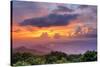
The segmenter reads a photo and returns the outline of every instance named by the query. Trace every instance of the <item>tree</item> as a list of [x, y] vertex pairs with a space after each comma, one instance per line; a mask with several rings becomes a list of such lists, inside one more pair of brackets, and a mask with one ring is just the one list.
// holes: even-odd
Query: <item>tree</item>
[[67, 62], [66, 56], [67, 55], [61, 52], [51, 52], [50, 54], [46, 56], [46, 63], [49, 64], [59, 63], [63, 63]]
[[62, 52], [61, 52], [55, 51], [57, 52], [52, 52], [47, 55], [40, 56], [38, 55], [34, 55], [30, 53], [24, 52], [25, 53], [20, 53], [18, 52], [13, 54], [12, 57], [12, 65], [15, 66], [20, 66], [29, 65], [33, 65], [48, 64], [55, 64], [62, 63], [77, 62], [83, 62], [92, 61], [96, 61], [97, 59], [97, 52], [95, 51], [88, 51], [83, 54], [72, 54], [68, 55]]
[[14, 64], [19, 61], [24, 61], [29, 58], [33, 56], [33, 55], [29, 53], [24, 53], [26, 52], [22, 53], [19, 52], [15, 53], [12, 55], [12, 64]]
[[17, 61], [19, 62], [15, 62], [17, 63], [12, 65], [15, 66], [21, 66], [32, 65], [27, 62], [23, 61]]
[[95, 51], [88, 51], [84, 54], [83, 55], [80, 59], [82, 59], [80, 60], [84, 62], [89, 61], [96, 61], [97, 59], [97, 52]]
[[46, 59], [45, 61], [45, 56], [31, 56], [33, 57], [28, 57], [30, 58], [26, 59], [26, 62], [28, 62], [32, 65], [33, 65], [45, 64]]

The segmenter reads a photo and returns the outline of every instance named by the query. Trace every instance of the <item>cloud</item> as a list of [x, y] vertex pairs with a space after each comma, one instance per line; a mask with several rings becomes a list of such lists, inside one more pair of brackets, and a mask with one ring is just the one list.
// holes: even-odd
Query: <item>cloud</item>
[[76, 9], [75, 10], [75, 11], [71, 13], [73, 14], [79, 14], [79, 15], [77, 19], [81, 21], [80, 22], [90, 26], [93, 27], [97, 28], [96, 27], [97, 21], [97, 6], [93, 5], [78, 5], [80, 6]]
[[74, 10], [70, 8], [66, 7], [68, 6], [58, 5], [56, 10], [55, 8], [53, 11], [55, 13], [62, 13], [73, 12]]
[[77, 14], [73, 15], [68, 14], [70, 15], [67, 14], [63, 15], [54, 14], [50, 14], [50, 15], [44, 17], [38, 18], [33, 18], [24, 20], [21, 24], [20, 22], [20, 25], [25, 26], [29, 25], [33, 26], [42, 27], [57, 26], [67, 25], [69, 22], [70, 21], [76, 19], [78, 15]]
[[26, 19], [34, 17], [32, 18], [36, 17], [39, 17], [48, 15], [49, 13], [47, 6], [44, 5], [40, 3], [34, 2], [18, 1], [12, 1], [12, 7], [13, 15], [12, 13], [13, 19], [14, 21], [19, 22], [24, 21], [22, 20]]
[[89, 7], [89, 5], [88, 5], [79, 5], [79, 7], [77, 8], [84, 9]]
[[[18, 23], [19, 22], [21, 26], [26, 26], [28, 25], [40, 27], [56, 26], [66, 25], [70, 23], [68, 22], [71, 20], [73, 20], [75, 19], [80, 20], [78, 21], [82, 23], [96, 28], [97, 16], [97, 6], [91, 5], [79, 5], [67, 4], [53, 3], [37, 2], [32, 2], [18, 1], [14, 1], [13, 4], [13, 21], [14, 23]], [[21, 22], [23, 23], [20, 23]]]

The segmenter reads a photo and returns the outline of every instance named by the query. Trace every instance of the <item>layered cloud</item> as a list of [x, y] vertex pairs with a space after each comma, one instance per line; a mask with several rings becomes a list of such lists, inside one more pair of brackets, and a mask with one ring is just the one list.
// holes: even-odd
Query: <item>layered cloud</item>
[[96, 24], [97, 26], [97, 7], [93, 5], [85, 5], [69, 4], [52, 3], [38, 2], [30, 2], [20, 1], [22, 2], [17, 1], [13, 1], [12, 6], [13, 10], [12, 8], [13, 14], [12, 13], [13, 25], [13, 30], [14, 36], [20, 37], [18, 36], [29, 37], [38, 37], [42, 35], [44, 33], [48, 33], [48, 37], [49, 36], [51, 37], [56, 35], [57, 34], [61, 35], [62, 36], [74, 36], [78, 34], [79, 34], [80, 37], [80, 34], [85, 35], [88, 37], [89, 35], [89, 37], [96, 36], [96, 33], [93, 32], [96, 31], [97, 27]]
[[13, 10], [12, 8], [13, 14], [13, 20], [17, 22], [21, 22], [27, 19], [34, 18], [43, 17], [48, 16], [48, 15], [53, 13], [56, 14], [63, 14], [61, 15], [66, 14], [80, 14], [79, 19], [85, 22], [92, 22], [90, 21], [96, 22], [96, 17], [97, 19], [96, 15], [97, 17], [97, 7], [92, 5], [83, 5], [69, 4], [64, 4], [56, 3], [52, 3], [38, 2], [40, 3], [36, 2], [32, 2], [18, 1], [14, 1], [12, 5], [13, 7], [12, 6]]
[[77, 14], [73, 15], [67, 15], [69, 14], [65, 15], [67, 14], [64, 15], [52, 14], [49, 15], [44, 17], [38, 18], [34, 18], [25, 20], [19, 25], [26, 26], [28, 25], [40, 27], [44, 27], [57, 26], [61, 26], [69, 24], [69, 22], [77, 18], [78, 15]]

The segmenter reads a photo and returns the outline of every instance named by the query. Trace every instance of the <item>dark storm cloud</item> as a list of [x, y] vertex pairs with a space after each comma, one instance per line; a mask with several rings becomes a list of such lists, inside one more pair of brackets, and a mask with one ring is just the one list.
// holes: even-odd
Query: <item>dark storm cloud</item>
[[40, 27], [44, 27], [55, 26], [59, 26], [66, 25], [70, 22], [69, 21], [76, 19], [78, 15], [76, 14], [72, 15], [68, 14], [63, 15], [55, 14], [50, 14], [50, 15], [43, 17], [37, 18], [33, 18], [25, 20], [21, 23], [19, 24], [23, 26], [24, 26], [28, 25]]

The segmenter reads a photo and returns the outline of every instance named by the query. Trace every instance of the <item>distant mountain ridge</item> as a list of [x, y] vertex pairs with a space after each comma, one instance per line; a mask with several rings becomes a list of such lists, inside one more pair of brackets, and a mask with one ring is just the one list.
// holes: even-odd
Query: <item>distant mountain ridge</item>
[[28, 48], [24, 46], [19, 46], [21, 47], [13, 48], [12, 52], [15, 53], [20, 52], [18, 53], [22, 53], [26, 52], [31, 53], [35, 55], [45, 55], [51, 52], [50, 49], [49, 49], [45, 47], [40, 47], [42, 46], [38, 47], [40, 46], [36, 46], [32, 48]]

